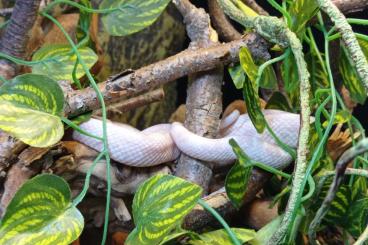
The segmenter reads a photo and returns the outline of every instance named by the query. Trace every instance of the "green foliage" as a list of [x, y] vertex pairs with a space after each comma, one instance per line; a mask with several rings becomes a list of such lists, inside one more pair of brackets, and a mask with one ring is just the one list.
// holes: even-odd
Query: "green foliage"
[[0, 89], [0, 128], [6, 132], [32, 146], [41, 147], [49, 146], [58, 142], [63, 135], [63, 126], [59, 118], [63, 112], [64, 99], [62, 90], [56, 82], [48, 77], [43, 75], [31, 74], [26, 74], [17, 77], [3, 85]]
[[[194, 245], [209, 245], [207, 244], [216, 245], [233, 245], [233, 244], [228, 235], [224, 229], [219, 229], [221, 230], [217, 230], [199, 235], [198, 239], [189, 241], [189, 244]], [[237, 228], [233, 228], [230, 230], [232, 230], [238, 239], [242, 244], [250, 241], [255, 238], [256, 233], [255, 231], [247, 229]]]
[[359, 104], [364, 104], [365, 101], [367, 96], [365, 90], [353, 65], [352, 59], [349, 56], [347, 52], [346, 48], [341, 45], [340, 55], [339, 62], [339, 68], [341, 75], [343, 79], [343, 83], [350, 93], [351, 98], [356, 102], [361, 103]]
[[308, 21], [317, 13], [318, 7], [317, 2], [314, 0], [294, 0], [289, 7], [288, 11], [291, 17], [292, 22], [291, 25], [290, 29], [294, 32], [300, 37], [300, 35], [304, 33]]
[[245, 78], [245, 73], [242, 68], [241, 65], [236, 65], [228, 68], [229, 73], [236, 88], [239, 89], [243, 88], [243, 85], [246, 79]]
[[240, 208], [245, 196], [247, 188], [247, 184], [248, 182], [253, 168], [252, 161], [241, 149], [237, 143], [232, 139], [229, 142], [232, 147], [234, 152], [238, 159], [226, 176], [225, 185], [226, 192], [230, 200], [236, 208]]
[[118, 0], [103, 0], [99, 7], [102, 9], [110, 9], [117, 8], [119, 9], [103, 16], [102, 19], [104, 26], [109, 33], [114, 36], [124, 36], [132, 34], [138, 32], [154, 23], [159, 16], [163, 12], [170, 0], [128, 0], [124, 1]]
[[[352, 236], [357, 237], [362, 233], [367, 224], [368, 218], [368, 197], [366, 192], [366, 188], [365, 184], [364, 179], [358, 178], [354, 183], [354, 185], [350, 186], [348, 184], [344, 184], [339, 188], [333, 201], [330, 206], [329, 210], [324, 219], [325, 222], [330, 225], [337, 225], [347, 230]], [[319, 199], [314, 205], [313, 210], [315, 210], [319, 207], [326, 195], [328, 191], [329, 187], [331, 183], [331, 179], [325, 182], [319, 194]]]
[[129, 235], [127, 242], [128, 245], [133, 244], [159, 244], [162, 239], [171, 231], [180, 224], [186, 214], [190, 212], [200, 197], [202, 191], [200, 187], [194, 184], [177, 177], [169, 175], [156, 175], [144, 182], [139, 188], [134, 196], [133, 205], [133, 216], [136, 227]]
[[242, 68], [249, 78], [249, 80], [244, 82], [243, 87], [243, 94], [245, 103], [246, 103], [248, 114], [252, 122], [256, 129], [259, 133], [263, 132], [266, 126], [265, 123], [265, 119], [261, 111], [260, 102], [258, 94], [258, 86], [256, 83], [257, 71], [257, 67], [254, 63], [251, 56], [250, 52], [247, 48], [243, 47], [239, 53], [239, 57]]
[[287, 111], [291, 112], [292, 110], [286, 97], [280, 92], [276, 91], [271, 96], [269, 100], [268, 100], [265, 108], [268, 109], [275, 109], [280, 110]]
[[[33, 55], [32, 60], [35, 61], [43, 61], [32, 66], [32, 73], [46, 75], [50, 77], [55, 80], [66, 80], [73, 81], [72, 75], [77, 59], [76, 55], [72, 52], [69, 45], [65, 44], [51, 44], [45, 46], [40, 49]], [[78, 50], [82, 56], [85, 63], [90, 68], [96, 63], [98, 58], [92, 49], [86, 47], [82, 47], [78, 49]], [[83, 68], [81, 64], [78, 64], [76, 71], [76, 77], [78, 78], [82, 77], [85, 73]]]
[[15, 244], [19, 245], [40, 244], [55, 244], [66, 245], [78, 238], [82, 231], [84, 224], [83, 217], [76, 207], [72, 206], [71, 201], [71, 193], [68, 185], [62, 178], [55, 175], [45, 174], [39, 175], [28, 181], [19, 189], [10, 203], [0, 224], [0, 244], [5, 245], [10, 245]]

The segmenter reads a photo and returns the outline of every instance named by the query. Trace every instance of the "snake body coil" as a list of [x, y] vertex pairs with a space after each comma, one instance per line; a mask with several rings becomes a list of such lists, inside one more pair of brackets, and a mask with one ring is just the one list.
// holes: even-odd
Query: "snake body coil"
[[[279, 169], [287, 166], [292, 160], [291, 156], [277, 145], [272, 136], [265, 130], [263, 134], [258, 134], [247, 114], [239, 115], [239, 111], [235, 111], [222, 120], [220, 128], [220, 136], [216, 139], [210, 139], [196, 135], [185, 128], [181, 123], [165, 124], [161, 124], [153, 126], [142, 131], [137, 130], [129, 125], [107, 122], [107, 132], [109, 149], [111, 158], [118, 162], [131, 166], [140, 167], [152, 166], [175, 160], [181, 152], [194, 158], [205, 161], [221, 164], [225, 164], [234, 161], [236, 158], [229, 143], [230, 138], [235, 139], [240, 146], [251, 159], [261, 162]], [[275, 110], [264, 110], [263, 113], [268, 123], [278, 137], [285, 143], [294, 148], [298, 147], [297, 145], [300, 123], [299, 115], [287, 112]], [[102, 142], [74, 131], [73, 136], [74, 139], [98, 151], [102, 150], [103, 146]], [[90, 120], [80, 125], [82, 129], [97, 136], [102, 136], [102, 121], [95, 119]]]

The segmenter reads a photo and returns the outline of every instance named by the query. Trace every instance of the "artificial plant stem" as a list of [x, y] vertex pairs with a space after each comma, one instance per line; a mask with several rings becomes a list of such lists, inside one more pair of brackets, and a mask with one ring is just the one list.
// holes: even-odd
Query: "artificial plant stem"
[[285, 17], [287, 25], [290, 27], [292, 22], [291, 21], [291, 17], [289, 13], [274, 0], [267, 0], [270, 5], [276, 9]]
[[286, 234], [293, 225], [293, 223], [300, 206], [300, 198], [303, 192], [301, 188], [305, 175], [305, 172], [307, 164], [308, 144], [309, 140], [310, 122], [311, 111], [309, 103], [310, 86], [309, 79], [309, 74], [302, 50], [302, 46], [299, 40], [293, 32], [287, 30], [286, 34], [291, 48], [294, 54], [295, 60], [297, 65], [300, 82], [300, 95], [301, 117], [301, 125], [299, 138], [298, 142], [297, 157], [293, 180], [291, 193], [289, 199], [281, 225], [277, 232], [274, 234], [268, 242], [268, 244], [282, 244]]
[[94, 138], [98, 140], [103, 141], [103, 138], [97, 136], [89, 133], [86, 131], [85, 131], [76, 124], [67, 118], [63, 117], [61, 117], [61, 120], [66, 124], [75, 130], [89, 137]]
[[108, 220], [109, 214], [110, 205], [111, 191], [111, 187], [110, 164], [110, 158], [108, 150], [107, 128], [106, 123], [106, 119], [107, 117], [106, 112], [106, 108], [102, 94], [97, 85], [87, 66], [81, 56], [78, 50], [73, 41], [67, 33], [63, 27], [56, 19], [44, 12], [42, 14], [53, 22], [62, 32], [71, 46], [73, 51], [76, 55], [79, 62], [82, 66], [89, 80], [97, 95], [100, 105], [101, 103], [102, 116], [103, 146], [103, 150], [106, 162], [107, 186], [107, 195], [106, 202], [105, 217], [103, 237], [101, 244], [105, 244], [107, 237]]
[[334, 85], [332, 74], [329, 61], [329, 47], [327, 37], [327, 33], [323, 28], [325, 36], [325, 56], [326, 68], [328, 72], [331, 92], [332, 102], [331, 116], [323, 137], [316, 149], [308, 166], [305, 172], [301, 178], [299, 186], [298, 185], [299, 191], [295, 197], [295, 206], [293, 210], [291, 210], [290, 221], [288, 228], [288, 230], [292, 228], [293, 221], [297, 215], [301, 202], [302, 194], [308, 179], [311, 174], [313, 167], [320, 157], [323, 149], [328, 138], [329, 133], [333, 125], [333, 121], [336, 114], [337, 101], [336, 100], [336, 91]]
[[91, 166], [88, 170], [86, 174], [86, 176], [83, 188], [79, 195], [73, 200], [73, 206], [77, 206], [84, 198], [87, 193], [89, 187], [90, 179], [91, 176], [96, 165], [101, 159], [104, 155], [105, 153], [103, 150], [102, 153], [101, 151], [97, 157], [96, 157]]
[[252, 165], [264, 170], [271, 173], [285, 178], [289, 180], [290, 178], [291, 180], [291, 175], [288, 174], [281, 171], [270, 166], [263, 163], [253, 161], [251, 164]]
[[234, 233], [223, 218], [217, 212], [217, 211], [207, 204], [204, 200], [200, 199], [198, 200], [198, 204], [202, 206], [202, 207], [213, 215], [224, 228], [234, 245], [240, 245], [242, 244], [238, 239]]
[[334, 23], [337, 30], [341, 33], [342, 39], [348, 51], [349, 55], [352, 59], [356, 70], [367, 92], [368, 90], [368, 63], [366, 58], [362, 51], [353, 31], [351, 27], [348, 23], [345, 17], [333, 3], [329, 0], [317, 0], [318, 3], [322, 11], [326, 13]]
[[55, 0], [49, 4], [44, 8], [43, 12], [47, 13], [50, 10], [56, 5], [64, 3], [72, 6], [84, 11], [88, 13], [95, 13], [104, 14], [108, 14], [115, 11], [119, 10], [119, 8], [101, 9], [95, 9], [89, 8], [83, 5], [82, 5], [70, 0]]

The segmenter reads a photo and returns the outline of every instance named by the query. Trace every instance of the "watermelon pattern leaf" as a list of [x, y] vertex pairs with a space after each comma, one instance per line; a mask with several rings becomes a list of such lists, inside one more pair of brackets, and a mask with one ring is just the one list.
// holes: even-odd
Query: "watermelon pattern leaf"
[[77, 208], [71, 205], [71, 192], [67, 183], [62, 178], [55, 175], [47, 174], [43, 174], [35, 177], [27, 182], [19, 189], [10, 203], [3, 218], [0, 223], [0, 244], [7, 245], [15, 244], [19, 245], [38, 244], [50, 245], [53, 244], [66, 245], [77, 239], [81, 233], [84, 225], [84, 221], [83, 217]]
[[27, 144], [37, 147], [46, 147], [56, 143], [60, 140], [64, 132], [60, 117], [63, 112], [64, 99], [62, 90], [56, 82], [48, 77], [43, 75], [31, 74], [26, 74], [16, 77], [3, 85], [0, 89], [0, 129], [19, 139]]
[[201, 195], [202, 189], [198, 186], [194, 184], [177, 177], [169, 175], [155, 175], [143, 183], [138, 189], [134, 197], [133, 204], [133, 216], [136, 227], [129, 235], [126, 243], [127, 245], [138, 244], [148, 244], [152, 245], [159, 244], [164, 237], [168, 235], [174, 228], [180, 224], [183, 219], [192, 209], [196, 204]]
[[[75, 66], [77, 60], [76, 56], [71, 49], [70, 45], [64, 44], [49, 44], [51, 45], [46, 45], [40, 49], [33, 55], [32, 60], [35, 61], [43, 61], [39, 63], [32, 66], [32, 73], [37, 74], [41, 74], [46, 75], [55, 80], [64, 80], [73, 81], [72, 73]], [[88, 68], [90, 68], [98, 61], [98, 57], [93, 50], [88, 47], [82, 47], [78, 49], [78, 50]], [[78, 63], [76, 70], [76, 77], [78, 78], [82, 77], [85, 73], [82, 65]]]
[[124, 1], [118, 0], [103, 0], [100, 5], [100, 9], [116, 9], [102, 17], [102, 22], [105, 28], [111, 35], [116, 36], [126, 36], [138, 32], [154, 23], [156, 20], [164, 10], [170, 1], [171, 0], [128, 0]]
[[[224, 229], [219, 229], [221, 230], [217, 230], [209, 232], [199, 235], [199, 240], [193, 240], [189, 241], [189, 244], [194, 245], [205, 245], [209, 244], [214, 245], [231, 245], [233, 244], [227, 233]], [[242, 244], [243, 244], [250, 241], [254, 239], [256, 233], [254, 230], [239, 228], [231, 228], [235, 235]]]
[[247, 75], [249, 79], [244, 82], [243, 87], [243, 95], [246, 105], [249, 116], [258, 133], [262, 133], [266, 126], [266, 122], [261, 110], [260, 102], [258, 94], [258, 86], [256, 83], [257, 73], [258, 67], [254, 63], [249, 50], [245, 47], [242, 47], [239, 53], [240, 63], [244, 71]]
[[367, 95], [364, 88], [354, 67], [351, 59], [347, 53], [347, 52], [346, 48], [342, 45], [341, 46], [340, 56], [339, 63], [339, 68], [343, 81], [344, 86], [347, 88], [353, 101], [357, 102], [361, 104], [364, 104], [367, 97]]
[[296, 0], [291, 2], [291, 4], [288, 10], [291, 16], [292, 21], [290, 29], [294, 32], [300, 37], [300, 36], [304, 31], [308, 21], [316, 14], [318, 10], [318, 6], [317, 1], [313, 0]]
[[237, 161], [228, 173], [226, 177], [225, 184], [225, 189], [228, 196], [233, 205], [237, 208], [240, 208], [244, 199], [246, 193], [247, 187], [248, 182], [253, 168], [252, 161], [241, 149], [235, 140], [231, 139], [229, 143], [232, 147], [234, 152], [237, 156], [238, 160]]

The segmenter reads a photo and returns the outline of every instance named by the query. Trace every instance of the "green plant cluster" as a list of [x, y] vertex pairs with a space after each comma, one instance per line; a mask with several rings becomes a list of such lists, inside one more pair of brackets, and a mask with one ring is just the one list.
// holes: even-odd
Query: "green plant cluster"
[[[284, 0], [281, 6], [273, 0], [267, 1], [283, 15], [283, 19], [259, 16], [239, 0], [218, 0], [225, 12], [248, 30], [255, 31], [274, 44], [273, 51], [280, 56], [268, 61], [254, 59], [246, 47], [241, 49], [239, 55], [240, 64], [228, 69], [237, 89], [242, 89], [250, 117], [258, 132], [269, 131], [279, 145], [296, 160], [296, 168], [293, 175], [286, 173], [250, 159], [239, 147], [235, 141], [229, 142], [239, 159], [227, 175], [225, 186], [229, 198], [236, 208], [242, 206], [252, 168], [258, 167], [274, 174], [274, 180], [284, 188], [275, 195], [273, 203], [288, 204], [284, 212], [276, 219], [257, 232], [248, 229], [232, 228], [210, 207], [200, 199], [202, 188], [176, 177], [167, 175], [153, 176], [142, 184], [136, 192], [133, 202], [133, 216], [136, 227], [128, 237], [127, 244], [173, 244], [178, 238], [187, 237], [187, 244], [289, 244], [296, 243], [302, 234], [315, 234], [316, 230], [309, 230], [310, 224], [326, 195], [334, 169], [334, 164], [326, 151], [328, 137], [334, 125], [343, 123], [349, 129], [353, 144], [358, 144], [354, 134], [358, 131], [362, 140], [366, 135], [358, 120], [351, 115], [337, 91], [331, 70], [329, 49], [330, 43], [344, 37], [334, 26], [329, 26], [323, 21], [320, 9], [328, 1]], [[31, 61], [23, 61], [0, 52], [0, 56], [15, 63], [32, 67], [32, 73], [17, 76], [0, 87], [0, 129], [32, 146], [45, 147], [57, 143], [64, 134], [64, 124], [102, 141], [104, 148], [88, 171], [82, 192], [73, 200], [67, 183], [61, 177], [46, 174], [37, 176], [23, 185], [12, 200], [0, 222], [0, 244], [69, 244], [81, 234], [84, 224], [83, 217], [76, 207], [84, 198], [88, 190], [91, 173], [98, 162], [104, 158], [108, 174], [110, 163], [106, 130], [106, 109], [101, 92], [89, 70], [97, 60], [90, 37], [89, 28], [92, 13], [101, 13], [104, 26], [111, 35], [123, 36], [137, 32], [153, 23], [170, 1], [166, 0], [103, 0], [99, 9], [92, 9], [89, 1], [54, 0], [40, 14], [54, 23], [64, 34], [70, 45], [54, 45], [44, 46], [34, 54]], [[322, 218], [321, 229], [327, 225], [337, 225], [356, 239], [367, 226], [368, 214], [367, 172], [350, 171], [326, 215]], [[81, 120], [65, 117], [63, 109], [64, 95], [56, 80], [70, 80], [79, 88], [83, 87], [79, 79], [85, 75], [95, 90], [102, 109], [103, 127], [103, 137], [90, 135], [79, 128], [75, 122]], [[260, 107], [258, 92], [260, 88], [274, 91], [265, 108], [270, 108], [302, 113], [303, 122], [308, 122], [313, 110], [314, 122], [302, 126], [298, 151], [280, 141], [267, 123]], [[364, 78], [357, 69], [349, 50], [342, 41], [340, 47], [339, 69], [345, 86], [355, 102], [363, 104], [367, 97]], [[225, 229], [200, 234], [184, 230], [180, 227], [184, 218], [198, 204], [213, 214]], [[61, 25], [51, 14], [53, 7], [60, 4], [67, 4], [79, 9], [81, 16], [79, 23], [78, 44], [74, 43]], [[102, 244], [106, 243], [111, 189], [111, 176], [107, 176], [107, 195], [104, 230]], [[354, 48], [354, 52], [360, 52], [368, 58], [368, 36], [354, 33], [360, 46]], [[355, 158], [353, 166], [355, 170], [368, 168], [368, 162], [365, 156]], [[368, 20], [346, 19], [346, 23], [368, 25]], [[318, 32], [324, 37], [323, 46], [318, 46], [314, 38]], [[278, 92], [281, 83], [286, 93]], [[276, 73], [281, 73], [281, 78], [277, 78]]]

